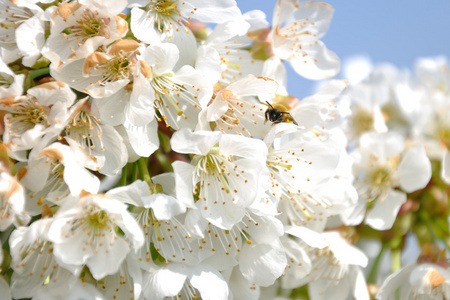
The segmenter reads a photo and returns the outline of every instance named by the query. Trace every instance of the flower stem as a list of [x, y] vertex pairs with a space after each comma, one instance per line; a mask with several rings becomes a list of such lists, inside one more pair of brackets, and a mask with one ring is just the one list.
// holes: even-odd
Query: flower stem
[[127, 184], [128, 168], [129, 164], [126, 164], [122, 169], [121, 177], [117, 185], [118, 186], [125, 186]]
[[142, 175], [142, 179], [145, 181], [151, 186], [153, 185], [153, 183], [149, 174], [148, 167], [147, 169], [148, 158], [142, 157], [138, 160], [140, 174]]
[[368, 276], [367, 282], [375, 284], [376, 282], [377, 277], [379, 268], [381, 263], [382, 257], [383, 257], [385, 252], [388, 247], [389, 243], [385, 242], [382, 245], [382, 247], [372, 266], [372, 267]]
[[40, 69], [31, 71], [29, 73], [30, 78], [33, 80], [38, 77], [44, 75], [49, 74], [49, 69], [48, 67]]
[[398, 271], [401, 267], [401, 249], [399, 248], [394, 248], [396, 249], [392, 249], [392, 272], [394, 272]]

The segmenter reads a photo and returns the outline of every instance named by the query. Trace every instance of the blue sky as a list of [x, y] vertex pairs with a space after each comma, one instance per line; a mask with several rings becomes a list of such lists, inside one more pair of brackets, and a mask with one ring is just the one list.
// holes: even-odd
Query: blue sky
[[[367, 55], [374, 63], [389, 62], [399, 67], [412, 69], [416, 58], [443, 55], [450, 57], [450, 0], [431, 0], [427, 1], [417, 0], [331, 0], [326, 2], [334, 6], [335, 12], [328, 32], [322, 40], [330, 50], [336, 52], [343, 62], [353, 55]], [[291, 70], [289, 74], [288, 91], [292, 94], [302, 98], [312, 93], [314, 82], [302, 79]], [[253, 9], [259, 9], [265, 12], [270, 24], [275, 0], [235, 0], [243, 13]], [[341, 72], [336, 78], [342, 77]]]

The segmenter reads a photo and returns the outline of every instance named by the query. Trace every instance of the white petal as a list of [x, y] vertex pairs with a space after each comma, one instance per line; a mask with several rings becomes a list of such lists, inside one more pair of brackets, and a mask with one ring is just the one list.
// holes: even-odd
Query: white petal
[[163, 173], [152, 177], [152, 181], [156, 184], [160, 184], [163, 188], [164, 194], [172, 196], [172, 197], [176, 197], [175, 182], [175, 178], [174, 173]]
[[317, 32], [319, 36], [324, 34], [328, 29], [329, 24], [332, 18], [334, 12], [334, 8], [330, 5], [322, 2], [310, 1], [305, 1], [299, 3], [293, 17], [297, 20], [300, 19], [306, 19], [314, 23], [314, 28]]
[[285, 249], [287, 258], [288, 266], [285, 271], [284, 275], [281, 279], [282, 287], [288, 289], [296, 288], [300, 285], [302, 280], [310, 273], [312, 268], [311, 261], [309, 257], [307, 252], [293, 239], [286, 237], [282, 237], [282, 242]]
[[412, 264], [407, 266], [388, 276], [384, 281], [377, 292], [376, 299], [382, 300], [386, 300], [393, 299], [397, 289], [403, 286], [409, 282], [409, 276], [413, 270], [417, 266], [416, 264]]
[[169, 43], [152, 43], [149, 47], [145, 49], [142, 55], [143, 59], [152, 67], [154, 73], [160, 75], [171, 72], [179, 58], [179, 51], [176, 45]]
[[117, 174], [125, 165], [127, 163], [128, 157], [126, 146], [122, 138], [116, 130], [112, 126], [106, 125], [101, 125], [102, 129], [102, 142], [106, 151], [101, 152], [105, 158], [106, 163], [100, 168], [99, 172], [102, 174], [111, 176]]
[[240, 270], [245, 278], [251, 282], [264, 287], [272, 285], [276, 279], [282, 275], [287, 264], [286, 256], [284, 249], [279, 240], [275, 240], [272, 244], [245, 244], [240, 254], [239, 265]]
[[193, 196], [192, 194], [194, 186], [192, 177], [194, 173], [195, 167], [188, 163], [180, 161], [176, 161], [171, 164], [174, 170], [175, 180], [176, 194], [176, 198], [180, 201], [187, 207], [195, 207], [194, 202]]
[[143, 293], [146, 299], [162, 299], [165, 297], [172, 297], [176, 296], [180, 292], [187, 277], [186, 275], [181, 273], [176, 270], [171, 270], [174, 268], [166, 267], [154, 272], [147, 273], [145, 276], [144, 281]]
[[229, 109], [228, 102], [223, 99], [223, 97], [222, 93], [219, 93], [212, 103], [208, 104], [208, 105], [203, 111], [203, 115], [199, 115], [199, 122], [203, 116], [204, 117], [205, 117], [207, 122], [214, 122], [216, 121], [225, 114], [228, 109]]
[[332, 284], [327, 284], [330, 282], [326, 279], [320, 279], [313, 281], [309, 283], [308, 288], [309, 295], [311, 299], [324, 300], [332, 299], [335, 300], [344, 300], [348, 299], [348, 297], [350, 290], [349, 284], [346, 278], [340, 280]]
[[[301, 120], [302, 124], [306, 127], [311, 127], [315, 124], [307, 120], [311, 120], [318, 119], [320, 122], [323, 119], [321, 110], [323, 110], [323, 103], [330, 103], [340, 95], [344, 91], [347, 86], [347, 82], [344, 80], [331, 80], [317, 92], [311, 96], [304, 98], [299, 104], [299, 105], [292, 109], [291, 113], [297, 120]], [[312, 113], [319, 115], [315, 117], [309, 116]]]
[[21, 52], [24, 56], [23, 61], [23, 65], [30, 67], [36, 62], [40, 55], [40, 51], [45, 43], [45, 36], [44, 21], [36, 17], [34, 17], [27, 20], [20, 25], [16, 30], [16, 41], [17, 45]]
[[256, 300], [260, 299], [260, 289], [251, 282], [250, 282], [245, 278], [242, 275], [239, 271], [239, 268], [235, 267], [233, 271], [229, 280], [228, 281], [229, 287], [233, 295], [233, 300]]
[[353, 206], [348, 208], [343, 212], [341, 212], [341, 216], [342, 220], [346, 225], [351, 226], [359, 225], [363, 220], [366, 212], [366, 209], [367, 203], [365, 198], [358, 198], [358, 200]]
[[239, 135], [226, 134], [228, 135], [222, 135], [219, 143], [220, 151], [227, 154], [232, 155], [248, 158], [251, 158], [257, 160], [261, 160], [265, 162], [267, 155], [268, 151], [265, 143], [260, 140]]
[[202, 264], [195, 267], [192, 267], [191, 274], [189, 274], [189, 278], [191, 283], [195, 288], [199, 290], [202, 299], [208, 300], [212, 300], [219, 299], [227, 300], [229, 292], [227, 283], [219, 272], [213, 268], [205, 264]]
[[374, 155], [382, 161], [393, 157], [399, 154], [404, 150], [405, 146], [404, 137], [400, 134], [396, 132], [390, 132], [386, 133], [366, 133], [361, 136], [360, 141], [360, 147]]
[[114, 126], [120, 125], [124, 123], [125, 117], [125, 112], [129, 110], [129, 92], [123, 89], [121, 89], [116, 93], [108, 97], [101, 98], [97, 98], [92, 100], [92, 110], [97, 112], [101, 119], [102, 123]]
[[431, 178], [432, 173], [430, 160], [428, 159], [427, 155], [423, 146], [419, 146], [414, 148], [410, 149], [404, 154], [398, 168], [398, 174], [400, 181], [400, 186], [405, 192], [409, 193], [425, 187], [428, 183]]
[[283, 225], [281, 221], [275, 217], [271, 216], [263, 216], [251, 215], [246, 226], [244, 230], [250, 234], [252, 241], [256, 241], [258, 243], [262, 243], [269, 244], [273, 241], [277, 239], [284, 234]]
[[102, 295], [100, 291], [96, 289], [93, 285], [87, 283], [83, 283], [79, 280], [75, 278], [74, 280], [55, 283], [50, 282], [49, 284], [44, 285], [37, 290], [34, 294], [32, 300], [58, 300], [62, 299], [69, 300], [77, 300], [81, 299], [88, 300], [106, 300], [106, 298]]
[[362, 271], [361, 268], [355, 267], [353, 268], [357, 270], [355, 270], [349, 275], [354, 278], [353, 295], [355, 299], [368, 300], [370, 299], [366, 282], [366, 280]]
[[175, 198], [167, 195], [161, 194], [154, 194], [141, 199], [144, 203], [145, 207], [151, 207], [155, 215], [156, 219], [161, 220], [168, 220], [179, 214], [183, 213], [187, 208]]
[[[204, 194], [203, 196], [205, 200], [199, 200], [201, 206], [200, 210], [204, 218], [216, 226], [220, 228], [229, 230], [237, 223], [241, 220], [245, 213], [245, 207], [238, 205], [231, 200], [228, 194], [223, 191], [217, 186], [213, 186], [209, 187], [205, 187], [203, 190]], [[212, 180], [216, 180], [215, 178]]]
[[203, 45], [197, 48], [197, 59], [195, 64], [195, 68], [201, 71], [209, 81], [211, 84], [215, 84], [219, 80], [221, 73], [221, 65], [220, 56], [216, 49], [205, 45]]
[[450, 184], [450, 152], [447, 150], [446, 150], [443, 157], [441, 165], [441, 177], [443, 181], [447, 184]]
[[50, 169], [50, 165], [46, 159], [42, 159], [31, 160], [30, 158], [28, 165], [26, 174], [22, 178], [20, 182], [27, 188], [34, 192], [39, 191], [43, 189], [46, 182], [47, 182], [48, 176]]
[[246, 96], [255, 95], [264, 99], [269, 98], [277, 91], [278, 87], [278, 83], [272, 79], [268, 78], [253, 76], [255, 75], [247, 75], [247, 76], [229, 85], [227, 89], [233, 92], [237, 95], [242, 96]]
[[325, 45], [320, 41], [316, 41], [312, 46], [308, 48], [307, 54], [309, 55], [305, 56], [299, 55], [289, 59], [289, 61], [296, 72], [300, 75], [308, 79], [316, 80], [323, 79], [335, 76], [339, 72], [340, 68], [340, 60], [338, 56], [333, 52], [327, 49]]
[[70, 242], [65, 236], [61, 236], [63, 232], [67, 232], [67, 224], [71, 220], [64, 218], [58, 218], [53, 221], [49, 230], [48, 236], [49, 240], [54, 242], [54, 255], [63, 262], [67, 264], [76, 265], [81, 265], [85, 263], [89, 257], [93, 255], [92, 247], [87, 247], [84, 251], [79, 251], [85, 247], [85, 233], [80, 230], [74, 232], [70, 237]]
[[374, 122], [373, 126], [376, 132], [387, 132], [388, 130], [384, 116], [380, 106], [378, 105], [377, 105], [373, 108], [374, 118]]
[[366, 217], [365, 223], [375, 229], [380, 230], [387, 230], [391, 228], [396, 218], [402, 204], [406, 202], [407, 198], [406, 194], [392, 189], [383, 201], [374, 200], [377, 201]]
[[233, 19], [241, 15], [241, 13], [234, 0], [212, 0], [208, 1], [198, 0], [190, 0], [189, 2], [195, 7], [197, 8], [193, 17], [203, 22], [210, 23], [221, 23], [231, 19]]
[[293, 235], [301, 239], [302, 240], [311, 247], [322, 249], [326, 247], [329, 243], [318, 233], [312, 230], [305, 227], [295, 226], [289, 226], [285, 227], [285, 233]]
[[320, 234], [329, 242], [329, 247], [333, 253], [336, 258], [343, 264], [354, 265], [358, 265], [366, 268], [368, 261], [368, 257], [358, 248], [352, 245], [345, 241], [339, 233], [335, 231], [331, 231]]
[[12, 298], [11, 291], [9, 285], [2, 276], [1, 278], [0, 276], [0, 300], [11, 300]]
[[185, 226], [191, 235], [200, 238], [204, 238], [204, 234], [203, 233], [208, 225], [208, 222], [202, 217], [201, 212], [199, 209], [189, 209], [186, 215], [185, 222]]
[[62, 82], [55, 81], [36, 86], [32, 88], [27, 91], [28, 94], [32, 95], [38, 99], [40, 104], [47, 106], [54, 105], [58, 103], [64, 103], [66, 108], [67, 107], [73, 104], [76, 97], [75, 93], [71, 89], [68, 85]]
[[131, 10], [131, 14], [130, 25], [132, 31], [136, 38], [148, 44], [155, 42], [160, 40], [159, 34], [157, 32], [154, 27], [154, 19], [148, 17], [147, 12], [137, 7], [133, 7]]
[[237, 36], [245, 35], [248, 31], [250, 25], [247, 21], [242, 18], [237, 18], [217, 25], [208, 37], [205, 43], [208, 45], [222, 47], [223, 43], [224, 43]]
[[179, 57], [177, 62], [173, 68], [174, 72], [178, 70], [182, 67], [186, 65], [192, 66], [195, 62], [197, 54], [197, 42], [195, 37], [193, 33], [186, 34], [183, 32], [174, 34], [170, 39], [170, 34], [168, 34], [163, 32], [162, 41], [166, 43], [170, 43], [176, 45], [179, 51]]
[[278, 88], [277, 93], [282, 95], [286, 95], [288, 94], [286, 90], [287, 86], [287, 72], [283, 62], [276, 56], [273, 56], [268, 59], [264, 61], [263, 71], [262, 72], [262, 76], [271, 78], [275, 80], [278, 84]]
[[151, 122], [144, 126], [135, 126], [128, 122], [125, 122], [124, 127], [126, 128], [130, 144], [135, 152], [142, 157], [149, 157], [152, 153], [158, 149], [159, 145], [159, 139], [157, 133], [157, 121], [155, 117]]
[[170, 141], [173, 151], [180, 153], [193, 154], [206, 155], [210, 150], [214, 146], [218, 143], [222, 135], [221, 132], [199, 131], [193, 132], [188, 129], [181, 129], [173, 134]]
[[108, 12], [109, 14], [116, 15], [122, 12], [125, 8], [127, 4], [127, 0], [119, 0], [112, 2], [111, 2], [107, 0], [80, 0], [79, 3], [88, 6], [92, 9], [96, 9], [96, 10], [104, 12]]
[[149, 188], [148, 184], [144, 181], [140, 180], [135, 180], [132, 184], [115, 188], [105, 194], [123, 203], [131, 204], [135, 206], [141, 207], [143, 206], [142, 197], [149, 196]]
[[108, 275], [111, 275], [117, 272], [119, 268], [129, 251], [129, 245], [123, 238], [118, 238], [110, 243], [109, 245], [100, 247], [96, 249], [98, 251], [86, 261], [86, 265], [88, 266], [90, 271], [95, 279], [99, 280]]

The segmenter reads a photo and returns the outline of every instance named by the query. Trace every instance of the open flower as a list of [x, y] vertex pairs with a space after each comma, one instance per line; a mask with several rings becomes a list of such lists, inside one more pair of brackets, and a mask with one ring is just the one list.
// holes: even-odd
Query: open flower
[[195, 36], [188, 27], [188, 25], [192, 19], [204, 22], [213, 23], [221, 23], [241, 15], [241, 13], [234, 0], [212, 0], [207, 2], [195, 0], [129, 0], [129, 7], [132, 7], [131, 14], [130, 26], [133, 33], [138, 39], [148, 44], [151, 44], [158, 41], [170, 42], [176, 44], [180, 50], [183, 64], [193, 64], [197, 48]]
[[86, 192], [82, 192], [79, 197], [72, 197], [65, 202], [56, 213], [47, 237], [54, 243], [54, 255], [65, 264], [76, 266], [87, 266], [95, 279], [99, 280], [107, 275], [115, 274], [131, 249], [136, 251], [143, 245], [144, 239], [142, 230], [127, 210], [127, 206], [110, 196], [102, 194], [90, 194]]
[[12, 223], [17, 227], [20, 225], [24, 225], [29, 222], [30, 218], [24, 209], [25, 205], [25, 192], [23, 187], [16, 178], [11, 176], [6, 170], [2, 164], [0, 164], [0, 231], [5, 231]]
[[[75, 95], [65, 83], [56, 81], [42, 84], [32, 88], [27, 91], [28, 95], [14, 98], [8, 98], [0, 99], [0, 107], [8, 112], [4, 119], [6, 127], [3, 137], [3, 141], [6, 145], [8, 149], [8, 154], [15, 159], [22, 161], [26, 160], [26, 151], [40, 144], [38, 152], [44, 147], [49, 140], [56, 137], [63, 128], [70, 116], [69, 107], [74, 103]], [[45, 134], [49, 138], [42, 138]]]
[[207, 105], [202, 102], [202, 111], [199, 115], [197, 129], [208, 130], [212, 127], [215, 127], [224, 133], [229, 133], [242, 135], [252, 137], [263, 137], [270, 127], [263, 124], [265, 120], [264, 116], [267, 106], [259, 103], [255, 103], [256, 101], [247, 100], [246, 97], [257, 96], [263, 101], [272, 98], [277, 88], [277, 83], [269, 78], [259, 77], [253, 75], [249, 75], [227, 86], [223, 86], [218, 85], [214, 95]]
[[7, 64], [23, 57], [22, 64], [31, 68], [39, 57], [45, 41], [44, 32], [45, 34], [44, 15], [44, 11], [32, 1], [22, 0], [17, 1], [0, 1], [0, 47], [2, 60]]
[[335, 149], [336, 145], [328, 141], [324, 141], [309, 132], [305, 133], [299, 131], [289, 134], [282, 131], [290, 128], [292, 124], [279, 124], [272, 130], [282, 134], [281, 138], [271, 139], [269, 133], [265, 141], [270, 145], [266, 164], [271, 173], [271, 186], [267, 195], [271, 202], [278, 203], [278, 209], [284, 213], [282, 217], [287, 219], [288, 223], [300, 226], [317, 226], [317, 230], [322, 230], [328, 216], [332, 214], [334, 204], [339, 201], [338, 192], [330, 196], [326, 191], [329, 186], [333, 186], [337, 184], [331, 181], [336, 174], [340, 153]]
[[146, 300], [154, 300], [164, 299], [167, 297], [176, 297], [190, 299], [194, 299], [199, 298], [207, 300], [213, 300], [217, 299], [224, 300], [228, 299], [229, 290], [226, 282], [221, 274], [212, 267], [207, 264], [200, 264], [192, 266], [179, 263], [172, 263], [145, 274], [143, 280], [143, 294]]
[[112, 3], [108, 1], [101, 1], [83, 0], [75, 3], [60, 3], [55, 11], [53, 11], [51, 18], [51, 33], [42, 51], [43, 55], [53, 63], [55, 68], [59, 67], [61, 63], [65, 63], [71, 60], [76, 60], [87, 56], [97, 50], [98, 47], [108, 45], [124, 36], [128, 30], [128, 23], [119, 15], [125, 7], [126, 1], [116, 1]]
[[430, 263], [422, 263], [420, 264], [414, 263], [403, 268], [388, 277], [383, 283], [377, 293], [376, 299], [383, 300], [391, 300], [397, 298], [397, 290], [399, 290], [401, 299], [445, 299], [450, 298], [450, 271], [447, 263], [446, 267]]
[[[269, 39], [274, 57], [265, 62], [271, 65], [267, 70], [276, 70], [280, 73], [280, 67], [283, 71], [282, 61], [287, 61], [299, 75], [309, 79], [322, 79], [331, 77], [337, 74], [340, 68], [340, 61], [337, 55], [328, 49], [320, 39], [326, 32], [332, 17], [334, 9], [331, 5], [321, 2], [306, 1], [298, 3], [298, 0], [282, 0], [277, 2], [273, 15], [272, 26]], [[268, 73], [263, 75], [271, 77]]]
[[0, 92], [1, 98], [5, 98], [14, 97], [22, 95], [24, 78], [26, 76], [22, 74], [16, 75], [0, 57]]
[[11, 282], [12, 291], [14, 298], [32, 298], [45, 283], [59, 285], [64, 283], [70, 285], [74, 283], [77, 279], [71, 272], [79, 273], [80, 269], [65, 269], [67, 266], [60, 262], [53, 254], [53, 243], [48, 240], [48, 231], [52, 221], [52, 218], [43, 218], [33, 223], [28, 227], [20, 227], [12, 233], [9, 242], [11, 249], [12, 263], [11, 265], [14, 271], [12, 275]]
[[[367, 204], [371, 203], [365, 222], [373, 228], [379, 230], [387, 230], [393, 225], [400, 207], [406, 200], [406, 194], [425, 187], [431, 178], [431, 164], [426, 154], [423, 146], [417, 146], [406, 150], [403, 136], [394, 132], [385, 134], [373, 133], [366, 133], [361, 137], [359, 149], [352, 153], [355, 160], [353, 167], [355, 178], [354, 184], [358, 191], [359, 197], [357, 205], [346, 212], [344, 218], [345, 224], [359, 224], [364, 217]], [[403, 192], [395, 188], [401, 188]]]
[[50, 206], [56, 205], [62, 205], [69, 195], [78, 196], [82, 190], [94, 193], [98, 191], [100, 183], [99, 179], [85, 168], [88, 167], [97, 171], [104, 162], [99, 165], [95, 158], [88, 156], [74, 140], [66, 139], [70, 146], [56, 142], [43, 149], [37, 156], [29, 159], [28, 164], [24, 168], [26, 172], [21, 181], [27, 188], [27, 210], [34, 215], [41, 213], [44, 204]]
[[[144, 245], [136, 254], [138, 262], [143, 269], [147, 270], [151, 269], [152, 251], [152, 247], [168, 262], [192, 263], [198, 261], [195, 252], [193, 252], [189, 243], [191, 237], [183, 224], [175, 217], [186, 210], [186, 205], [170, 195], [155, 191], [153, 194], [150, 194], [148, 184], [142, 181], [136, 181], [126, 189], [121, 188], [117, 188], [107, 193], [124, 203], [133, 205], [132, 214], [135, 218], [137, 222], [143, 230], [145, 237]], [[164, 176], [165, 184], [169, 184], [174, 182], [173, 177]], [[128, 190], [133, 190], [132, 195]]]
[[196, 155], [191, 164], [178, 161], [173, 163], [178, 199], [187, 203], [193, 203], [195, 198], [199, 203], [202, 216], [211, 223], [223, 229], [231, 229], [233, 225], [240, 221], [244, 215], [247, 208], [261, 196], [261, 192], [267, 189], [269, 172], [265, 167], [265, 161], [268, 150], [262, 141], [235, 135], [226, 135], [219, 132], [201, 131], [193, 132], [183, 129], [173, 135], [171, 140], [172, 150], [181, 153], [188, 153]]
[[[311, 239], [312, 233], [298, 228], [290, 228], [285, 231], [304, 240], [297, 242], [308, 255], [309, 258], [302, 258], [310, 264], [310, 272], [300, 279], [295, 281], [284, 280], [285, 284], [290, 287], [300, 286], [308, 283], [309, 287], [308, 291], [311, 299], [347, 299], [350, 295], [356, 299], [369, 299], [369, 296], [364, 277], [361, 267], [366, 267], [368, 260], [367, 256], [360, 250], [343, 239], [338, 232], [327, 232], [319, 234], [313, 239]], [[301, 261], [301, 257], [297, 258]]]

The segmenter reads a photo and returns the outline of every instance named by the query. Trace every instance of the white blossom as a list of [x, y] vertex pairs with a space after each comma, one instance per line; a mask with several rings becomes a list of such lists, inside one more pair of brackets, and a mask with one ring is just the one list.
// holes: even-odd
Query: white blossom
[[202, 216], [207, 220], [217, 226], [224, 229], [230, 229], [241, 220], [245, 213], [245, 209], [251, 205], [260, 195], [259, 190], [266, 190], [268, 171], [265, 167], [265, 161], [267, 153], [267, 148], [261, 141], [236, 135], [226, 135], [219, 132], [180, 130], [174, 134], [171, 140], [172, 149], [180, 153], [190, 153], [196, 155], [192, 163], [177, 162], [173, 163], [177, 189], [177, 198], [187, 203], [193, 203], [195, 197], [201, 207]]
[[398, 290], [401, 299], [415, 298], [418, 299], [446, 299], [450, 297], [450, 272], [447, 265], [446, 267], [430, 263], [414, 263], [403, 268], [386, 278], [377, 293], [376, 299], [383, 300], [396, 299]]
[[[137, 251], [143, 245], [144, 239], [142, 230], [127, 210], [127, 207], [112, 196], [82, 192], [79, 197], [71, 197], [59, 209], [55, 215], [48, 234], [49, 238], [54, 244], [54, 255], [61, 261], [67, 264], [77, 266], [86, 265], [96, 280], [117, 272], [121, 264], [131, 250]], [[119, 234], [116, 228], [120, 228], [124, 235]]]

